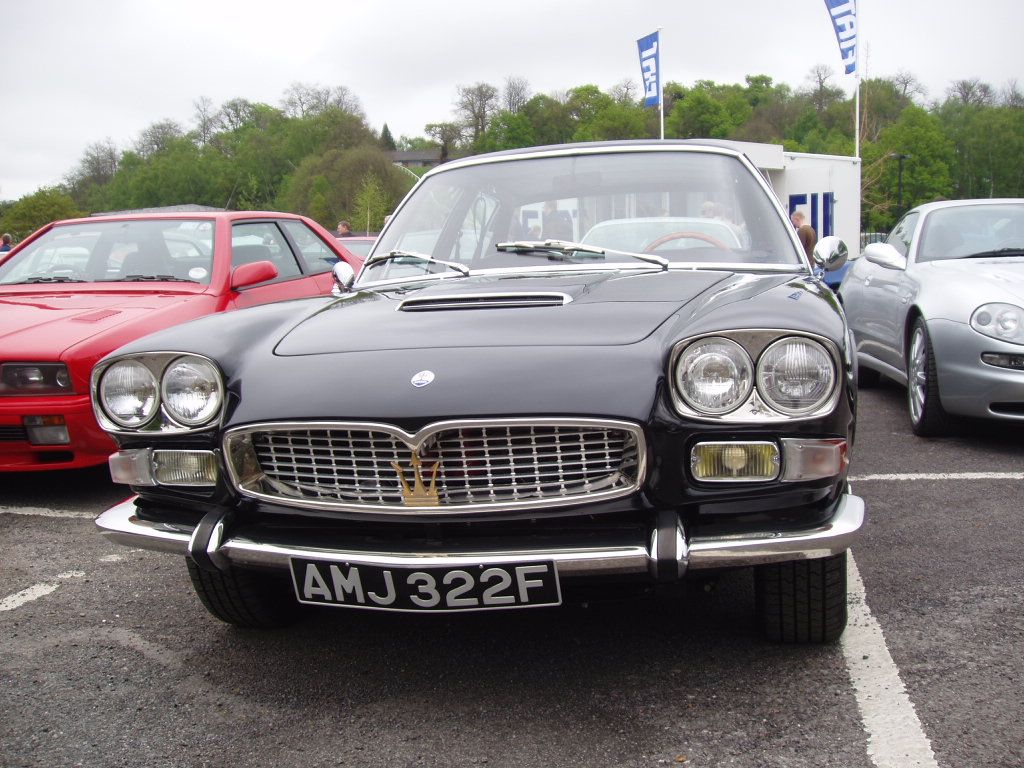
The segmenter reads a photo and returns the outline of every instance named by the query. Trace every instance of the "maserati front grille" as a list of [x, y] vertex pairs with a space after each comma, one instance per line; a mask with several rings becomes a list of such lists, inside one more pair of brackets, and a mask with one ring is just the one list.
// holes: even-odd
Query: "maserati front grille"
[[297, 507], [384, 513], [445, 515], [586, 503], [624, 496], [636, 491], [643, 480], [645, 451], [642, 430], [630, 423], [593, 420], [536, 419], [437, 423], [411, 435], [391, 425], [329, 422], [260, 424], [231, 430], [225, 438], [225, 454], [233, 483], [242, 494]]

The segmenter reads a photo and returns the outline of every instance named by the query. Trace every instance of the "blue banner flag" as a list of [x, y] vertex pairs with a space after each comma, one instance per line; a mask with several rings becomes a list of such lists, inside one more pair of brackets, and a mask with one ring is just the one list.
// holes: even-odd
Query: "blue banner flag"
[[645, 99], [644, 107], [657, 106], [660, 102], [661, 91], [659, 65], [659, 31], [637, 40]]
[[856, 0], [824, 0], [830, 13], [844, 65], [846, 74], [851, 74], [855, 72], [857, 63], [856, 56], [857, 32]]

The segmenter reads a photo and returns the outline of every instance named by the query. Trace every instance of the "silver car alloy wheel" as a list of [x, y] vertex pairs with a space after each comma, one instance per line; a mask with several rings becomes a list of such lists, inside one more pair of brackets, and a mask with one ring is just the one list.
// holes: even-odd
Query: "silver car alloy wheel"
[[921, 421], [926, 403], [928, 382], [928, 347], [923, 328], [919, 326], [913, 330], [909, 359], [908, 382], [908, 400], [912, 422], [916, 424]]

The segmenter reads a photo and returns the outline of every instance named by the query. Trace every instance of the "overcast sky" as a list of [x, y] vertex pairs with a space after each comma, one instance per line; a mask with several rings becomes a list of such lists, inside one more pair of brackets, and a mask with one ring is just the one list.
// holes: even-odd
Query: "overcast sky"
[[[386, 122], [394, 136], [421, 136], [425, 123], [451, 120], [456, 87], [483, 81], [500, 87], [508, 76], [525, 77], [534, 93], [551, 93], [591, 82], [606, 90], [625, 79], [640, 80], [636, 40], [661, 26], [663, 81], [741, 83], [746, 74], [765, 74], [799, 89], [812, 66], [825, 63], [837, 72], [833, 83], [852, 94], [855, 78], [842, 74], [840, 55], [824, 0], [721, 0], [712, 3], [689, 0], [523, 0], [508, 2], [489, 0], [416, 1], [270, 0], [0, 0], [0, 199], [14, 199], [61, 181], [78, 163], [86, 146], [110, 138], [120, 150], [130, 147], [144, 127], [167, 118], [192, 128], [195, 100], [206, 95], [217, 105], [236, 97], [277, 106], [290, 83], [347, 87], [360, 101], [370, 124], [377, 130]], [[1024, 13], [1020, 0], [975, 0], [971, 3], [858, 0], [863, 76], [882, 77], [909, 70], [927, 87], [929, 98], [940, 99], [954, 79], [979, 78], [999, 90], [1016, 77], [1023, 79], [1019, 39]]]

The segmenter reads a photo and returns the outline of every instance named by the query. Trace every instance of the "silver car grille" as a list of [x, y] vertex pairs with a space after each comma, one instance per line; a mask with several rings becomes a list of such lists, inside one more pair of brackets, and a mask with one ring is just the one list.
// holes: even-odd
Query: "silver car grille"
[[299, 507], [387, 513], [444, 515], [576, 504], [625, 496], [639, 488], [644, 474], [644, 443], [641, 429], [624, 422], [543, 419], [439, 423], [412, 435], [390, 425], [339, 423], [275, 423], [230, 430], [225, 440], [225, 453], [234, 485], [245, 495]]

